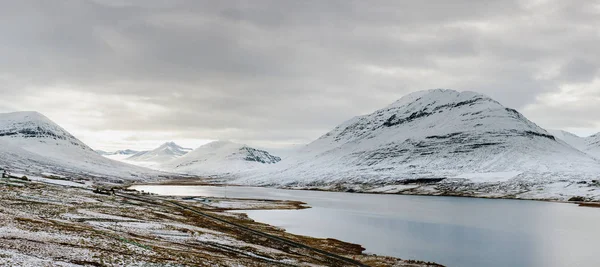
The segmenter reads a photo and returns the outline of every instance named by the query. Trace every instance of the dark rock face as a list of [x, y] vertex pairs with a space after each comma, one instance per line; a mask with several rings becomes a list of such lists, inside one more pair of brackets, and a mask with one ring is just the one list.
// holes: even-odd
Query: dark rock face
[[84, 144], [75, 137], [61, 128], [52, 124], [42, 122], [30, 121], [13, 122], [10, 126], [0, 130], [0, 137], [32, 139], [37, 139], [41, 142], [46, 142], [49, 140], [59, 140], [68, 142], [69, 144], [85, 150], [94, 151]]
[[[449, 110], [463, 106], [468, 105], [472, 106], [473, 105], [490, 100], [491, 99], [479, 97], [472, 99], [468, 100], [459, 102], [435, 106], [436, 102], [432, 102], [423, 109], [412, 113], [408, 116], [403, 118], [399, 118], [396, 113], [387, 119], [383, 126], [388, 127], [394, 126], [414, 121], [420, 118], [426, 117], [437, 113], [441, 113], [445, 110]], [[477, 115], [473, 113], [469, 115]], [[417, 101], [421, 100], [419, 98]], [[470, 114], [463, 114], [468, 115]]]
[[572, 198], [568, 199], [568, 201], [579, 202], [583, 202], [587, 200], [584, 197], [580, 196], [573, 196], [575, 197], [570, 197]]
[[265, 164], [273, 164], [278, 162], [281, 161], [281, 158], [270, 154], [267, 151], [261, 150], [256, 149], [248, 147], [241, 147], [240, 151], [247, 154], [244, 160], [257, 162]]
[[59, 134], [57, 134], [52, 131], [39, 127], [36, 127], [16, 129], [0, 130], [0, 136], [20, 136], [24, 138], [49, 138], [67, 140], [66, 136]]

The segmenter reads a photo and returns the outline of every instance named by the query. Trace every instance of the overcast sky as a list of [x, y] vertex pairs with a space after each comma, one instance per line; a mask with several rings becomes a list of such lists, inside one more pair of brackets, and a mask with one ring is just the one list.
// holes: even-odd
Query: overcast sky
[[62, 1], [0, 0], [0, 111], [36, 110], [46, 115], [94, 148], [111, 150], [121, 148], [147, 149], [173, 139], [187, 146], [198, 146], [207, 140], [228, 139], [264, 147], [275, 147], [311, 141], [349, 118], [374, 111], [413, 91], [436, 88], [477, 91], [488, 95], [509, 107], [515, 108], [542, 127], [567, 129], [583, 135], [600, 131], [600, 5], [598, 1], [531, 0], [523, 1], [349, 1], [291, 1], [275, 0], [271, 1], [81, 0]]

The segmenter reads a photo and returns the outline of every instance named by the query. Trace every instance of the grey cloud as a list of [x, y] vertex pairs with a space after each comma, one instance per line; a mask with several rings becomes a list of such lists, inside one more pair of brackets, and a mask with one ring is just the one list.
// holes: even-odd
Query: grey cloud
[[597, 75], [600, 68], [600, 64], [599, 61], [591, 61], [590, 59], [574, 58], [562, 66], [561, 72], [562, 72], [564, 77], [570, 82], [591, 82]]
[[[69, 121], [86, 130], [113, 130], [137, 132], [174, 132], [182, 138], [218, 139], [223, 138], [260, 142], [294, 140], [310, 141], [344, 120], [382, 107], [411, 91], [444, 87], [485, 93], [518, 110], [535, 104], [536, 110], [551, 109], [539, 96], [559, 91], [566, 85], [591, 83], [597, 78], [600, 53], [595, 46], [600, 42], [598, 10], [593, 1], [400, 1], [171, 1], [80, 0], [44, 1], [25, 0], [21, 1], [2, 1], [0, 13], [0, 58], [0, 93], [10, 95], [12, 109], [33, 109], [78, 117], [81, 123]], [[25, 100], [27, 95], [37, 95], [50, 90], [56, 91], [56, 98], [71, 93], [73, 100], [57, 107], [51, 98], [37, 100], [35, 105]], [[567, 121], [556, 121], [555, 125], [541, 112], [530, 112], [532, 120], [542, 120], [551, 127], [571, 127]], [[86, 120], [81, 114], [100, 113], [98, 119]], [[593, 116], [565, 111], [595, 121]]]

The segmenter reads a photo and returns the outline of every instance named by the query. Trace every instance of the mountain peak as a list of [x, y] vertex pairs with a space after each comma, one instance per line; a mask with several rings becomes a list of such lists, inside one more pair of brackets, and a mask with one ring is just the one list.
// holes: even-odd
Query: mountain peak
[[316, 141], [332, 139], [336, 142], [355, 142], [359, 140], [368, 139], [378, 136], [389, 136], [389, 138], [407, 138], [423, 136], [438, 136], [434, 133], [445, 132], [452, 134], [485, 131], [492, 131], [498, 134], [513, 135], [525, 135], [534, 134], [552, 139], [555, 139], [544, 130], [527, 119], [516, 110], [504, 107], [498, 102], [482, 94], [468, 91], [462, 92], [444, 89], [436, 89], [412, 93], [384, 108], [367, 115], [357, 117], [344, 123], [322, 137]]
[[140, 151], [129, 149], [126, 149], [122, 150], [118, 150], [111, 152], [100, 150], [94, 150], [99, 154], [105, 156], [109, 156], [118, 155], [122, 156], [124, 155], [126, 156], [133, 155], [140, 152]]
[[250, 147], [246, 145], [224, 140], [210, 142], [197, 148], [184, 156], [163, 164], [163, 167], [174, 171], [200, 175], [224, 175], [236, 173], [259, 168], [279, 162], [282, 158], [272, 155], [266, 151]]
[[20, 112], [4, 113], [0, 115], [0, 138], [9, 138], [14, 142], [18, 143], [25, 148], [34, 149], [40, 149], [38, 143], [70, 146], [74, 146], [87, 151], [93, 151], [93, 150], [48, 118], [40, 113], [35, 111], [22, 111]]
[[458, 103], [469, 100], [476, 99], [489, 102], [495, 105], [500, 105], [499, 103], [487, 96], [482, 94], [470, 91], [465, 91], [461, 92], [450, 89], [432, 89], [428, 90], [414, 92], [404, 96], [386, 108], [396, 108], [411, 105], [421, 104], [426, 106], [431, 105], [439, 105], [448, 104], [452, 102]]
[[141, 162], [154, 162], [159, 163], [171, 160], [178, 157], [182, 156], [189, 152], [192, 149], [185, 148], [178, 145], [174, 141], [170, 141], [164, 143], [157, 148], [153, 150], [149, 151], [142, 151], [135, 154], [126, 159], [127, 160]]
[[222, 145], [233, 144], [237, 144], [229, 140], [215, 140], [217, 141], [213, 141], [206, 144], [217, 145]]
[[393, 182], [399, 179], [426, 177], [444, 177], [464, 173], [481, 173], [506, 171], [527, 172], [536, 177], [548, 171], [570, 173], [574, 169], [561, 163], [566, 158], [582, 169], [596, 168], [597, 161], [563, 142], [557, 142], [556, 138], [515, 110], [505, 107], [498, 102], [483, 94], [442, 89], [436, 89], [412, 93], [388, 106], [369, 114], [351, 119], [304, 147], [293, 157], [289, 157], [268, 175], [253, 178], [273, 183], [320, 182], [326, 181], [355, 182]]
[[170, 142], [166, 142], [161, 145], [160, 148], [170, 147], [177, 148], [182, 148], [182, 147], [178, 145], [174, 142], [172, 141], [168, 141]]
[[42, 114], [36, 111], [18, 111], [16, 112], [4, 113], [0, 114], [1, 115], [3, 120], [23, 121], [31, 121], [29, 122], [37, 121], [41, 121], [54, 124], [49, 118]]

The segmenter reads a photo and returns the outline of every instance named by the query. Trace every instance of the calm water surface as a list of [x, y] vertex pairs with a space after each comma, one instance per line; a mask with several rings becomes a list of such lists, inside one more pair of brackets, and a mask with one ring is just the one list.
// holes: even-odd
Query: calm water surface
[[258, 221], [285, 228], [288, 232], [317, 237], [329, 237], [363, 245], [371, 253], [393, 256], [401, 258], [432, 261], [449, 266], [477, 267], [482, 266], [532, 266], [536, 267], [573, 266], [600, 266], [600, 209], [579, 207], [572, 204], [510, 200], [499, 200], [447, 197], [357, 194], [347, 193], [284, 190], [267, 188], [241, 187], [181, 186], [135, 186], [136, 189], [165, 195], [276, 199], [283, 200], [299, 200], [309, 204], [312, 209], [283, 211], [246, 211], [250, 217]]

